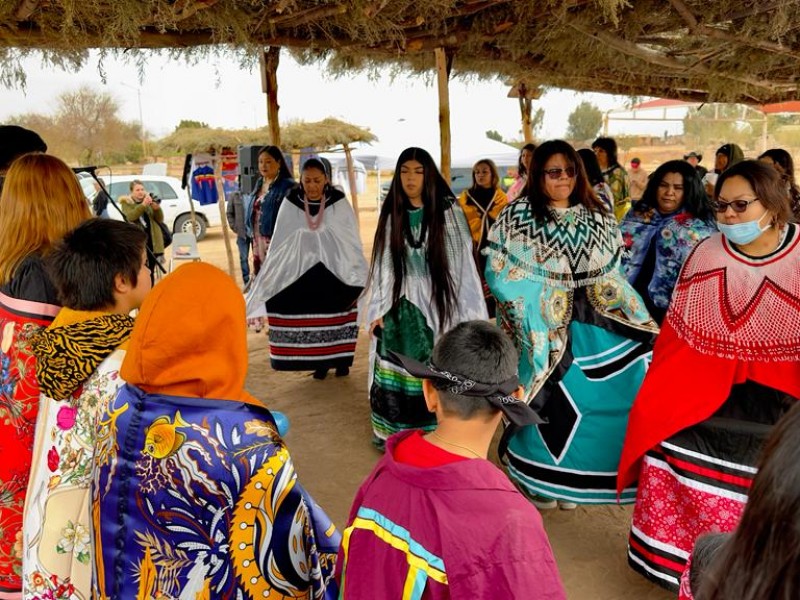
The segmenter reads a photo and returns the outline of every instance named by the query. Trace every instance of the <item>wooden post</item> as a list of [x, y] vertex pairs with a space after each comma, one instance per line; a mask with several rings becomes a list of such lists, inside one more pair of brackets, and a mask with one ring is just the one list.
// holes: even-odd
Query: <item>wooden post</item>
[[197, 237], [197, 224], [196, 213], [194, 205], [194, 201], [192, 195], [192, 174], [191, 165], [193, 161], [191, 153], [184, 159], [189, 162], [189, 171], [187, 175], [187, 194], [189, 198], [189, 205], [191, 218], [192, 230], [193, 234]]
[[452, 68], [453, 56], [452, 50], [447, 50], [443, 48], [436, 48], [435, 53], [437, 73], [439, 104], [439, 115], [441, 158], [441, 172], [446, 182], [451, 185], [451, 141], [450, 118], [449, 89], [449, 76]]
[[221, 152], [219, 151], [214, 153], [213, 160], [215, 180], [218, 193], [218, 206], [220, 214], [223, 236], [228, 262], [228, 270], [231, 277], [235, 279], [234, 260], [230, 237], [230, 233], [227, 221], [224, 189], [222, 181], [221, 156]]
[[345, 154], [348, 174], [348, 180], [351, 193], [351, 199], [357, 225], [360, 230], [360, 219], [357, 194], [357, 184], [351, 150], [348, 143], [344, 143], [343, 146]]
[[520, 96], [519, 103], [521, 115], [523, 135], [526, 143], [533, 142], [532, 119], [532, 101], [531, 99]]
[[268, 122], [270, 131], [271, 145], [281, 146], [279, 119], [279, 107], [277, 95], [278, 91], [277, 69], [279, 64], [280, 46], [271, 46], [267, 51], [262, 53], [260, 63], [261, 68], [262, 90], [267, 96], [267, 108]]

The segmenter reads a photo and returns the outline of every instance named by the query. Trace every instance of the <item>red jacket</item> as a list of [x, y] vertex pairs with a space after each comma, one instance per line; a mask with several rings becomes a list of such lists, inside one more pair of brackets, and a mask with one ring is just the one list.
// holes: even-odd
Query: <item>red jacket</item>
[[385, 455], [358, 491], [343, 538], [337, 566], [343, 600], [386, 598], [408, 598], [432, 600], [479, 598], [525, 598], [531, 600], [561, 600], [566, 597], [539, 513], [515, 488], [496, 466], [483, 459], [464, 460], [433, 468], [420, 468], [396, 462], [392, 456], [397, 443], [414, 432], [405, 431], [388, 439]]

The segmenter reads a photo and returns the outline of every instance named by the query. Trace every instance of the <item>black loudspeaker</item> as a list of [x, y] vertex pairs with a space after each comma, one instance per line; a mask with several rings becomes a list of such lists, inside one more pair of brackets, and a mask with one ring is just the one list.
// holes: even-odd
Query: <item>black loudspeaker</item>
[[258, 168], [258, 153], [262, 146], [238, 146], [239, 188], [242, 194], [249, 194], [253, 192], [259, 175]]

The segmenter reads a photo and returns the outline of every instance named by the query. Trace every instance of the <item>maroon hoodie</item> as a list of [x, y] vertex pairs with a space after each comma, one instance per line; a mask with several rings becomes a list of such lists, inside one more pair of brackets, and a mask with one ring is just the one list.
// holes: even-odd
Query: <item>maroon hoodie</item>
[[489, 461], [481, 459], [464, 460], [433, 468], [421, 468], [396, 462], [393, 456], [397, 443], [414, 432], [406, 431], [392, 436], [387, 442], [386, 453], [357, 493], [343, 538], [337, 566], [337, 577], [340, 581], [342, 600], [393, 598], [405, 600], [431, 600], [487, 598], [524, 598], [530, 600], [562, 600], [566, 598], [553, 555], [539, 513], [513, 486], [505, 475]]

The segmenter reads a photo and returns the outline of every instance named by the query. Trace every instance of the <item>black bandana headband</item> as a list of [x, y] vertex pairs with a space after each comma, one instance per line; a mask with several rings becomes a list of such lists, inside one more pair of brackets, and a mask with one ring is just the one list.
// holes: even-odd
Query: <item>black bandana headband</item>
[[445, 390], [454, 394], [484, 398], [493, 406], [499, 409], [510, 422], [519, 427], [529, 425], [546, 423], [528, 404], [514, 397], [513, 393], [518, 389], [520, 382], [516, 375], [501, 383], [491, 384], [481, 383], [448, 371], [441, 370], [431, 363], [426, 365], [412, 358], [390, 351], [391, 357], [397, 361], [413, 376], [431, 380], [436, 389]]

